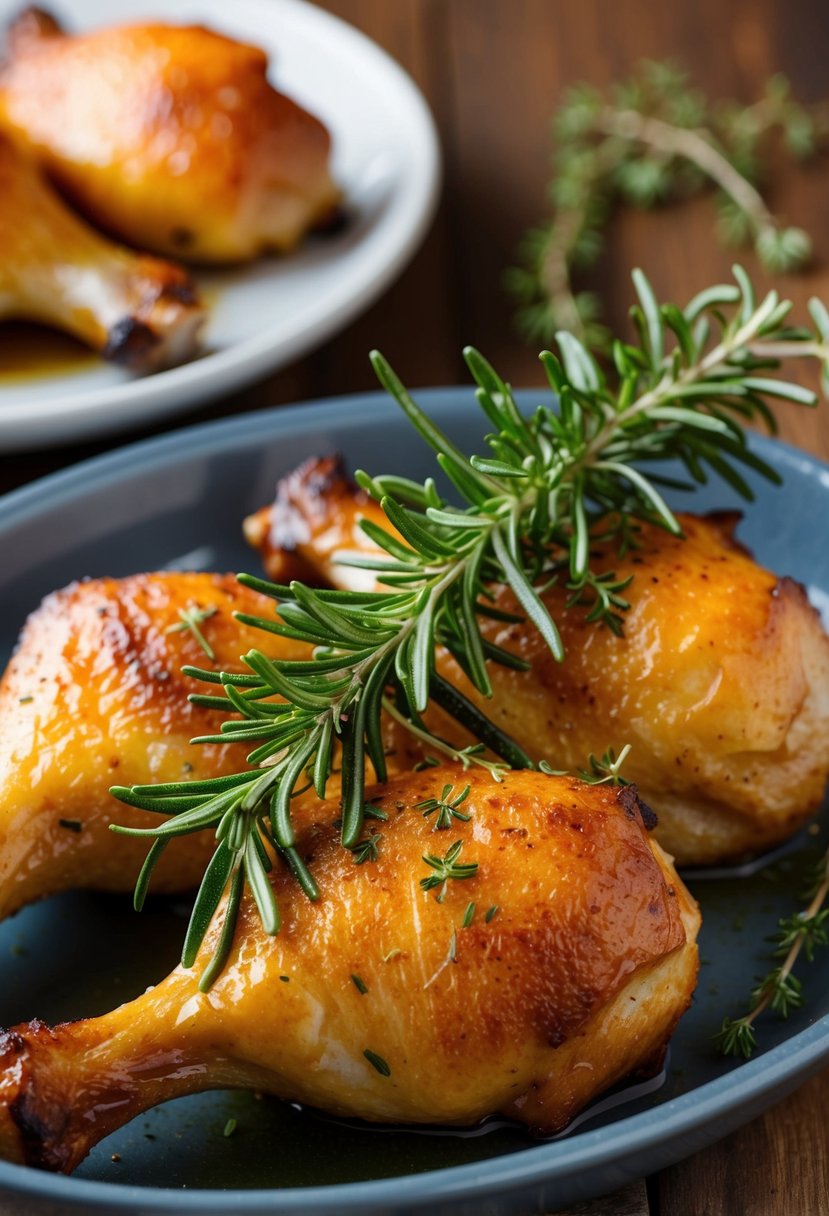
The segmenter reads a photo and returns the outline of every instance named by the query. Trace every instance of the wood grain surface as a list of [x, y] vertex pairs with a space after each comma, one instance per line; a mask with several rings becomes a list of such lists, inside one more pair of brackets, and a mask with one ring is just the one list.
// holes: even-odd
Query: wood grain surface
[[[432, 232], [408, 269], [379, 303], [321, 349], [262, 384], [175, 422], [174, 426], [248, 409], [374, 387], [365, 352], [378, 345], [412, 386], [457, 383], [465, 378], [459, 351], [471, 341], [517, 386], [542, 383], [535, 352], [516, 337], [501, 281], [523, 229], [545, 216], [550, 154], [549, 118], [565, 87], [582, 78], [603, 86], [627, 74], [640, 58], [672, 58], [683, 64], [710, 95], [753, 101], [772, 72], [788, 74], [801, 101], [814, 101], [829, 95], [829, 5], [826, 0], [702, 0], [656, 4], [651, 0], [324, 0], [321, 5], [366, 31], [410, 71], [434, 110], [445, 153], [445, 191]], [[829, 1154], [826, 1113], [829, 1106], [829, 1074], [824, 1074], [755, 1123], [650, 1182], [650, 1212], [665, 1216], [820, 1216], [829, 1213]], [[606, 254], [585, 283], [600, 293], [610, 325], [625, 333], [631, 296], [630, 269], [641, 265], [662, 295], [680, 302], [727, 273], [734, 256], [714, 240], [714, 210], [710, 197], [648, 213], [628, 210], [613, 217]], [[773, 174], [767, 193], [774, 209], [814, 237], [816, 262], [807, 275], [782, 278], [777, 285], [795, 299], [800, 315], [810, 294], [829, 299], [829, 159], [801, 169], [782, 168]], [[0, 459], [0, 492], [113, 445], [106, 442]], [[784, 438], [829, 459], [829, 430], [825, 408], [814, 413], [787, 405], [778, 412]], [[648, 1211], [641, 1185], [628, 1194], [578, 1210], [592, 1214]], [[738, 256], [761, 284], [769, 283], [751, 253]]]

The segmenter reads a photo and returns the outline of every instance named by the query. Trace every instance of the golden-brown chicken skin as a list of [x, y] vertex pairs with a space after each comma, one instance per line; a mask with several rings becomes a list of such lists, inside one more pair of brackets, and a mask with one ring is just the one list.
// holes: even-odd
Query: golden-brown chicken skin
[[[279, 934], [266, 937], [251, 900], [245, 899], [227, 967], [207, 994], [198, 990], [198, 975], [216, 944], [215, 924], [193, 969], [180, 968], [143, 996], [105, 1016], [50, 1028], [35, 1021], [0, 1036], [0, 1155], [48, 1169], [70, 1171], [102, 1137], [152, 1105], [184, 1093], [229, 1086], [251, 1087], [342, 1115], [377, 1121], [469, 1125], [494, 1112], [510, 1115], [543, 1133], [559, 1129], [596, 1094], [631, 1072], [655, 1064], [693, 992], [697, 970], [698, 910], [665, 856], [647, 834], [635, 793], [527, 772], [509, 773], [499, 785], [488, 774], [449, 768], [398, 777], [367, 792], [389, 820], [372, 825], [380, 833], [379, 857], [360, 866], [338, 842], [336, 802], [304, 807], [298, 842], [314, 868], [323, 895], [312, 905], [281, 864], [271, 874], [283, 918]], [[449, 882], [443, 902], [419, 883], [429, 872], [423, 854], [444, 854], [455, 837], [463, 839], [463, 860], [478, 863], [473, 877]], [[441, 791], [444, 782], [472, 785], [464, 807], [471, 819], [451, 832], [434, 830], [417, 804]], [[476, 905], [471, 923], [461, 926], [470, 903]]]
[[[632, 745], [624, 771], [658, 812], [657, 839], [683, 864], [714, 863], [756, 852], [784, 840], [818, 808], [829, 772], [829, 641], [801, 586], [761, 568], [733, 538], [737, 516], [679, 516], [686, 539], [675, 538], [656, 526], [641, 526], [637, 546], [621, 559], [603, 543], [594, 545], [594, 569], [631, 577], [623, 638], [587, 622], [585, 607], [566, 608], [567, 591], [559, 584], [545, 593], [545, 601], [560, 629], [567, 657], [557, 664], [532, 626], [482, 621], [484, 635], [532, 664], [526, 673], [490, 665], [493, 700], [482, 699], [446, 654], [439, 658], [439, 669], [532, 754], [562, 769], [583, 766], [589, 754]], [[280, 483], [275, 504], [245, 521], [246, 537], [261, 551], [268, 576], [279, 582], [294, 576], [363, 587], [366, 574], [335, 563], [337, 552], [372, 548], [358, 525], [363, 516], [388, 526], [377, 505], [347, 483], [335, 459], [309, 462]], [[496, 607], [521, 613], [510, 590], [496, 591]], [[444, 714], [431, 718], [445, 736], [464, 738]]]
[[0, 131], [0, 320], [19, 319], [35, 321], [66, 331], [111, 360], [143, 373], [181, 362], [196, 353], [205, 314], [190, 276], [179, 266], [120, 247], [93, 230], [64, 204], [27, 152]]
[[391, 526], [378, 505], [348, 477], [342, 457], [335, 455], [307, 460], [277, 482], [275, 500], [245, 519], [243, 525], [245, 540], [259, 552], [268, 579], [284, 585], [295, 579], [313, 586], [335, 585], [355, 590], [369, 590], [376, 585], [376, 573], [339, 564], [337, 558], [340, 553], [366, 553], [377, 557], [377, 549], [362, 530], [360, 521], [367, 519], [393, 532]]
[[0, 70], [0, 120], [26, 142], [61, 188], [89, 218], [133, 245], [193, 261], [229, 262], [293, 248], [309, 229], [330, 217], [340, 194], [329, 173], [330, 138], [323, 124], [267, 83], [267, 57], [262, 51], [198, 26], [139, 24], [68, 36], [47, 13], [29, 8], [9, 29], [7, 56]]
[[[226, 714], [189, 705], [187, 695], [205, 687], [181, 674], [182, 665], [240, 671], [239, 655], [260, 644], [264, 635], [235, 621], [233, 610], [272, 617], [272, 602], [238, 584], [233, 576], [196, 573], [163, 573], [82, 582], [50, 595], [30, 617], [0, 685], [0, 919], [36, 898], [73, 887], [125, 892], [132, 888], [147, 850], [146, 840], [111, 834], [110, 822], [136, 827], [156, 826], [159, 816], [118, 804], [108, 791], [111, 785], [204, 779], [243, 769], [248, 748], [245, 744], [189, 744], [192, 736], [216, 733]], [[152, 886], [160, 891], [185, 890], [198, 883], [214, 843], [207, 832], [171, 842], [160, 862]], [[209, 612], [199, 627], [216, 658], [210, 660], [191, 630], [182, 628], [181, 610]], [[307, 646], [272, 638], [284, 658], [308, 656]]]

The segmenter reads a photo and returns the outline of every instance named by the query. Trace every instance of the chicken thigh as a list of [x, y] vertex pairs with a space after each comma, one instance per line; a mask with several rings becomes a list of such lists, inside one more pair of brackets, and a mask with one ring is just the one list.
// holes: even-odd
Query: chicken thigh
[[0, 319], [22, 319], [40, 322], [72, 334], [110, 360], [142, 373], [182, 362], [196, 353], [205, 316], [192, 280], [183, 269], [168, 262], [129, 251], [102, 237], [67, 208], [32, 160], [17, 144], [0, 132]]
[[[528, 772], [510, 772], [500, 784], [479, 770], [468, 774], [451, 767], [397, 777], [367, 794], [384, 813], [377, 859], [358, 866], [338, 841], [336, 802], [305, 806], [298, 840], [320, 883], [321, 901], [310, 903], [282, 864], [270, 875], [282, 912], [282, 928], [276, 936], [265, 936], [252, 900], [244, 899], [228, 964], [209, 992], [199, 991], [198, 975], [216, 944], [217, 926], [211, 928], [194, 969], [178, 968], [158, 986], [106, 1016], [49, 1028], [37, 1021], [0, 1035], [0, 1155], [43, 1168], [70, 1172], [96, 1142], [143, 1110], [175, 1096], [211, 1088], [250, 1087], [342, 1115], [375, 1121], [467, 1125], [499, 1111], [544, 1134], [562, 1128], [593, 1096], [635, 1070], [654, 1066], [691, 997], [696, 979], [698, 911], [667, 858], [648, 836], [636, 793]], [[471, 817], [453, 833], [434, 830], [419, 805], [448, 783], [471, 785], [464, 807]], [[426, 854], [444, 854], [456, 834], [474, 873], [425, 890]]]
[[[241, 671], [239, 656], [262, 641], [262, 634], [235, 621], [233, 611], [272, 616], [272, 603], [238, 584], [234, 577], [195, 573], [164, 573], [77, 583], [48, 597], [29, 619], [0, 686], [0, 919], [39, 897], [69, 888], [131, 891], [146, 852], [145, 840], [111, 834], [109, 823], [146, 828], [159, 823], [157, 815], [118, 804], [109, 793], [110, 785], [206, 779], [246, 768], [247, 745], [239, 744], [190, 746], [192, 736], [215, 733], [226, 715], [188, 704], [187, 694], [204, 687], [180, 674], [182, 665]], [[215, 844], [209, 832], [171, 842], [154, 874], [154, 890], [185, 890], [197, 884]], [[287, 640], [271, 639], [283, 657], [308, 657], [308, 647]], [[215, 657], [211, 661], [180, 613], [191, 613]]]
[[[658, 840], [683, 864], [713, 863], [760, 851], [785, 839], [818, 809], [829, 773], [829, 640], [801, 585], [761, 568], [733, 537], [738, 515], [698, 517], [682, 514], [683, 540], [653, 526], [641, 525], [636, 546], [621, 558], [605, 543], [594, 544], [594, 569], [631, 577], [623, 637], [588, 622], [584, 606], [567, 607], [568, 592], [561, 582], [545, 592], [545, 603], [558, 624], [566, 651], [563, 663], [556, 663], [533, 626], [482, 620], [484, 635], [532, 665], [525, 673], [491, 664], [492, 701], [478, 694], [448, 654], [437, 660], [440, 672], [537, 759], [545, 758], [556, 768], [576, 768], [611, 746], [632, 745], [624, 771], [659, 813]], [[275, 503], [245, 521], [246, 536], [262, 555], [268, 577], [281, 583], [293, 578], [365, 589], [375, 575], [335, 563], [337, 552], [374, 549], [358, 525], [363, 516], [389, 527], [378, 505], [349, 482], [336, 458], [308, 462], [278, 485]], [[449, 718], [433, 710], [430, 722], [447, 738], [469, 742]], [[496, 589], [496, 608], [522, 613], [509, 588]]]
[[46, 12], [28, 8], [9, 27], [7, 56], [0, 70], [0, 119], [27, 143], [56, 182], [89, 218], [134, 245], [188, 260], [217, 263], [254, 258], [264, 252], [290, 250], [310, 228], [329, 219], [340, 198], [328, 168], [330, 137], [322, 123], [269, 85], [265, 52], [197, 26], [137, 24], [70, 36]]

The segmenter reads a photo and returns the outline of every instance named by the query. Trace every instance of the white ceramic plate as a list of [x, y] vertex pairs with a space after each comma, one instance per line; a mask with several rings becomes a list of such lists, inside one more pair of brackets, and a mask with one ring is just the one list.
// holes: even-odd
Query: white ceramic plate
[[[34, 377], [0, 379], [0, 452], [38, 447], [117, 431], [175, 413], [264, 376], [321, 343], [368, 306], [397, 275], [420, 242], [433, 212], [440, 179], [439, 148], [432, 118], [421, 95], [399, 66], [364, 35], [322, 10], [298, 0], [176, 0], [174, 5], [154, 0], [57, 0], [55, 11], [70, 30], [155, 17], [182, 23], [197, 21], [261, 46], [270, 55], [272, 82], [323, 120], [333, 135], [333, 172], [344, 190], [350, 222], [340, 235], [312, 240], [289, 257], [261, 261], [244, 268], [198, 275], [211, 306], [204, 356], [191, 363], [141, 379], [99, 362], [78, 363], [76, 369]], [[21, 7], [20, 0], [0, 0], [0, 27]], [[5, 337], [0, 325], [0, 351]]]

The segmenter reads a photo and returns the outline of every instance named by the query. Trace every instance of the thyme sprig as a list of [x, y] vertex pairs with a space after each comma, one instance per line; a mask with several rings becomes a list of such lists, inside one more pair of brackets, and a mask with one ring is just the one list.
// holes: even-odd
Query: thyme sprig
[[[586, 768], [577, 768], [575, 775], [586, 784], [597, 785], [609, 784], [613, 786], [622, 787], [631, 784], [622, 775], [622, 768], [631, 750], [631, 744], [626, 744], [617, 755], [613, 747], [609, 747], [599, 758], [592, 753], [589, 755]], [[564, 776], [569, 775], [567, 770], [555, 770], [543, 759], [538, 766], [539, 770], [553, 776]]]
[[466, 822], [470, 820], [470, 815], [459, 809], [468, 797], [471, 791], [471, 787], [468, 783], [456, 796], [452, 783], [446, 783], [443, 788], [439, 798], [432, 797], [415, 804], [415, 808], [422, 811], [424, 818], [429, 818], [434, 812], [438, 811], [434, 824], [434, 830], [446, 830], [451, 826], [454, 819]]
[[804, 1004], [802, 982], [792, 973], [801, 954], [811, 963], [818, 947], [829, 945], [829, 908], [823, 907], [829, 896], [829, 850], [820, 860], [815, 879], [803, 897], [811, 898], [807, 907], [790, 918], [783, 918], [778, 923], [778, 930], [773, 939], [776, 944], [774, 956], [782, 959], [781, 963], [772, 969], [758, 982], [751, 995], [754, 1004], [748, 1013], [738, 1018], [726, 1017], [714, 1041], [724, 1054], [749, 1058], [757, 1046], [756, 1021], [769, 1008], [784, 1018]]
[[360, 865], [364, 864], [369, 861], [374, 861], [378, 859], [380, 855], [380, 843], [382, 838], [379, 833], [372, 833], [367, 837], [360, 840], [355, 844], [351, 846], [351, 850], [354, 855], [355, 864]]
[[565, 328], [596, 348], [608, 344], [609, 334], [600, 323], [596, 296], [574, 290], [572, 272], [595, 263], [602, 250], [604, 226], [617, 199], [641, 208], [697, 193], [709, 185], [716, 189], [719, 213], [718, 233], [725, 244], [752, 245], [765, 268], [772, 272], [795, 270], [809, 262], [811, 239], [799, 228], [783, 226], [769, 208], [758, 188], [769, 136], [780, 131], [787, 151], [799, 160], [813, 155], [829, 134], [829, 109], [824, 105], [807, 107], [794, 100], [785, 77], [773, 76], [759, 101], [748, 107], [729, 102], [709, 102], [675, 64], [644, 61], [631, 78], [618, 85], [608, 98], [586, 84], [570, 89], [555, 117], [554, 175], [549, 189], [555, 215], [549, 223], [526, 234], [520, 252], [520, 265], [509, 272], [506, 283], [519, 304], [517, 318], [521, 331], [534, 341], [549, 342], [557, 329]]
[[212, 662], [215, 658], [215, 654], [200, 627], [202, 623], [216, 614], [217, 610], [215, 605], [204, 609], [194, 605], [178, 609], [179, 621], [168, 626], [164, 633], [182, 632], [187, 631], [192, 633], [200, 647]]
[[[571, 594], [594, 623], [618, 630], [625, 607], [619, 582], [592, 569], [592, 543], [598, 536], [624, 553], [642, 520], [680, 535], [680, 525], [661, 494], [664, 486], [694, 487], [714, 472], [748, 500], [753, 496], [746, 471], [780, 480], [748, 444], [742, 425], [751, 421], [775, 425], [767, 401], [773, 397], [811, 406], [815, 393], [769, 374], [785, 359], [818, 358], [829, 384], [829, 314], [816, 300], [810, 305], [815, 331], [788, 327], [789, 304], [772, 291], [758, 301], [746, 274], [735, 267], [735, 282], [713, 286], [683, 308], [658, 303], [645, 275], [635, 271], [637, 344], [613, 343], [613, 368], [606, 374], [577, 337], [558, 334], [559, 358], [547, 351], [540, 358], [557, 399], [523, 415], [509, 387], [475, 349], [464, 351], [482, 414], [491, 427], [485, 454], [468, 456], [418, 407], [381, 354], [371, 355], [377, 376], [436, 455], [437, 466], [454, 489], [455, 503], [444, 498], [432, 477], [420, 483], [398, 476], [356, 474], [360, 485], [381, 504], [388, 526], [361, 524], [378, 553], [342, 559], [376, 572], [378, 590], [357, 592], [272, 584], [245, 574], [239, 580], [276, 601], [274, 617], [238, 617], [263, 633], [263, 647], [242, 655], [243, 673], [184, 668], [213, 691], [191, 695], [192, 703], [232, 714], [217, 732], [194, 742], [250, 744], [249, 769], [207, 781], [114, 788], [122, 802], [167, 817], [155, 828], [114, 830], [155, 840], [135, 889], [139, 906], [155, 863], [171, 837], [197, 831], [214, 830], [218, 846], [196, 898], [183, 956], [189, 966], [226, 889], [230, 892], [219, 949], [201, 984], [215, 976], [230, 942], [244, 883], [253, 891], [267, 933], [280, 923], [267, 871], [272, 853], [288, 866], [310, 899], [319, 898], [317, 885], [297, 847], [292, 808], [294, 798], [307, 788], [324, 798], [335, 766], [341, 771], [341, 843], [350, 850], [360, 843], [364, 821], [367, 769], [381, 782], [388, 774], [380, 729], [383, 714], [399, 722], [422, 743], [425, 752], [500, 774], [504, 766], [532, 767], [532, 757], [436, 670], [436, 651], [443, 646], [483, 697], [491, 695], [490, 663], [524, 668], [522, 661], [490, 641], [481, 623], [495, 615], [491, 588], [508, 584], [522, 616], [538, 631], [557, 660], [563, 657], [561, 637], [544, 599], [543, 589], [565, 572]], [[463, 750], [436, 734], [423, 714], [434, 703], [471, 733], [476, 742]], [[295, 638], [314, 648], [308, 660], [286, 661], [267, 656], [267, 637]], [[647, 466], [668, 459], [686, 471], [679, 481]]]
[[450, 881], [469, 879], [477, 873], [478, 862], [463, 862], [459, 860], [463, 845], [463, 840], [457, 840], [447, 850], [443, 857], [433, 854], [425, 854], [422, 859], [434, 872], [420, 879], [420, 886], [425, 891], [429, 891], [437, 887], [441, 888], [436, 897], [438, 904], [444, 901]]

